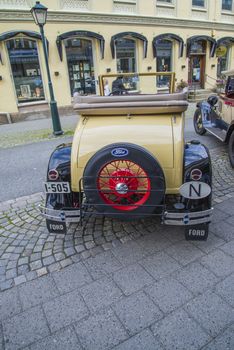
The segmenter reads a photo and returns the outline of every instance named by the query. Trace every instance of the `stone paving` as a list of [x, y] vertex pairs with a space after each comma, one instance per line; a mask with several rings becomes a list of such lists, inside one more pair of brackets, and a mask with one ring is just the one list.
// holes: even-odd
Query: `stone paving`
[[234, 175], [227, 158], [225, 147], [211, 150], [214, 178], [214, 216], [210, 229], [210, 234], [207, 242], [185, 242], [183, 228], [161, 226], [158, 219], [147, 219], [134, 222], [122, 222], [117, 220], [96, 218], [91, 216], [86, 219], [83, 226], [75, 224], [70, 225], [67, 235], [49, 234], [38, 211], [38, 203], [44, 198], [41, 193], [0, 204], [0, 349], [96, 349], [140, 349], [186, 349], [225, 350], [234, 349]]

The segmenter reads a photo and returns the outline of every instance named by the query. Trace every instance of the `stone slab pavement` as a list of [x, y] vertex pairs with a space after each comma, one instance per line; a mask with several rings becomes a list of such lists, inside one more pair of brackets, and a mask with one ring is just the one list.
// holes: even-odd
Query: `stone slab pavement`
[[38, 205], [43, 198], [41, 193], [0, 203], [0, 349], [8, 350], [12, 349], [39, 350], [44, 349], [69, 350], [76, 349], [99, 350], [108, 349], [125, 350], [178, 349], [229, 350], [234, 349], [234, 173], [228, 162], [225, 146], [211, 151], [214, 174], [214, 217], [210, 227], [210, 233], [207, 242], [185, 242], [183, 228], [162, 226], [158, 219], [151, 218], [134, 222], [123, 222], [105, 218], [86, 217], [82, 227], [77, 224], [70, 225], [66, 236], [59, 234], [49, 234], [38, 211]]

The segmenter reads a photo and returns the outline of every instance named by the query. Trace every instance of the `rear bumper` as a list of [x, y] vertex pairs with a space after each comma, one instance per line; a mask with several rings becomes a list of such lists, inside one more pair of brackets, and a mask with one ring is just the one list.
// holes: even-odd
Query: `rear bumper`
[[79, 222], [80, 220], [80, 209], [76, 209], [72, 208], [70, 211], [70, 209], [66, 209], [56, 210], [51, 208], [47, 208], [41, 205], [39, 205], [39, 209], [41, 213], [46, 219], [58, 222]]
[[[169, 212], [165, 211], [162, 215], [162, 223], [168, 225], [184, 226], [195, 225], [204, 223], [208, 223], [211, 221], [213, 210], [213, 208], [207, 210], [198, 212]], [[72, 208], [71, 210], [67, 209], [55, 210], [56, 209], [47, 208], [41, 205], [40, 204], [39, 209], [41, 213], [46, 219], [55, 221], [60, 222], [79, 222], [81, 213], [80, 209], [76, 209]]]
[[163, 223], [167, 225], [175, 225], [180, 226], [195, 225], [205, 223], [209, 223], [211, 220], [213, 212], [213, 208], [207, 210], [198, 212], [183, 212], [179, 213], [171, 212], [164, 212], [164, 218]]

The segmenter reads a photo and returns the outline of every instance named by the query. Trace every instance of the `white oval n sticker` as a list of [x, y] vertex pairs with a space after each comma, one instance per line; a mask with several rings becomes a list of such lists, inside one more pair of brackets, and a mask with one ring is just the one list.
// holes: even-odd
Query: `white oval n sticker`
[[187, 182], [183, 184], [180, 188], [180, 193], [183, 197], [191, 199], [199, 199], [207, 197], [211, 192], [211, 187], [207, 184], [203, 182], [193, 181], [189, 182]]

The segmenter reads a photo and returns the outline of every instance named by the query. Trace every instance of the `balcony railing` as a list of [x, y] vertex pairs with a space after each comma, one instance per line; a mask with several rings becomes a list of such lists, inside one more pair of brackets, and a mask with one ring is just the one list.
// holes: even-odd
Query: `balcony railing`
[[88, 11], [89, 9], [89, 0], [60, 0], [60, 8], [66, 10], [73, 10], [84, 11]]
[[0, 0], [0, 9], [28, 9], [32, 7], [34, 2], [30, 0]]

